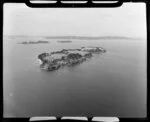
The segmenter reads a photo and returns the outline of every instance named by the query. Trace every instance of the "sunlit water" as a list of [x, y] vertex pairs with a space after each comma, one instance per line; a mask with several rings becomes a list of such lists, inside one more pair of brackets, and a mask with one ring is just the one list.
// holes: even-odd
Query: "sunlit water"
[[[38, 40], [40, 38], [9, 38], [5, 37], [4, 40], [3, 50], [4, 58], [4, 69], [3, 73], [4, 77], [3, 83], [4, 87], [4, 117], [21, 117], [44, 116], [92, 116], [106, 116], [129, 117], [146, 117], [146, 93], [147, 89], [146, 68], [146, 40], [127, 40], [123, 39], [121, 40], [117, 39], [93, 40], [78, 40], [72, 39], [72, 43], [59, 43], [54, 39], [49, 39], [50, 43], [48, 44], [33, 44], [29, 45], [17, 44], [17, 42]], [[72, 67], [65, 67], [53, 72], [48, 72], [40, 70], [37, 58], [38, 54], [45, 52], [57, 51], [62, 49], [73, 48], [79, 48], [83, 46], [100, 46], [106, 49], [108, 51], [101, 55], [95, 55], [87, 61], [79, 65]], [[48, 40], [47, 38], [42, 40]]]

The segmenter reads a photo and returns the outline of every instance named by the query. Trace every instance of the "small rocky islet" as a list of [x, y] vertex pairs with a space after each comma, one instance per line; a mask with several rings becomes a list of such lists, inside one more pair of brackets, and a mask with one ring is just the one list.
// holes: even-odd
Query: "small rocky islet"
[[106, 52], [106, 50], [101, 47], [82, 47], [79, 49], [63, 49], [59, 51], [48, 53], [42, 53], [38, 55], [38, 59], [41, 61], [40, 68], [47, 71], [52, 71], [57, 70], [61, 67], [66, 66], [73, 66], [77, 64], [79, 64], [85, 61], [93, 56], [93, 54], [101, 54]]

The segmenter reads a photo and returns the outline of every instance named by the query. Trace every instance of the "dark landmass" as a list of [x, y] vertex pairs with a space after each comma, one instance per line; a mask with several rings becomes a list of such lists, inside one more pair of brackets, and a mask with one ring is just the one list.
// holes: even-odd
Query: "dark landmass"
[[59, 40], [56, 42], [61, 43], [71, 43], [73, 41], [67, 40]]
[[79, 49], [63, 49], [60, 51], [53, 52], [49, 53], [43, 53], [38, 55], [38, 59], [42, 62], [40, 66], [41, 69], [48, 71], [53, 71], [59, 69], [60, 67], [67, 66], [73, 66], [77, 64], [79, 64], [87, 60], [87, 59], [92, 57], [94, 53], [95, 54], [101, 54], [106, 52], [106, 50], [101, 47], [82, 47]]
[[49, 43], [49, 41], [24, 41], [18, 44], [36, 44], [45, 43]]

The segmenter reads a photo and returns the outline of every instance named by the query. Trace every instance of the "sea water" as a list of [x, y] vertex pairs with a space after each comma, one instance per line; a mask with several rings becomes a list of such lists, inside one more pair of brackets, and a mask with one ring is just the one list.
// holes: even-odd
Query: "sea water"
[[[14, 38], [4, 37], [3, 46], [3, 74], [4, 108], [4, 117], [21, 117], [44, 116], [106, 116], [129, 117], [146, 117], [146, 96], [147, 86], [146, 71], [147, 67], [146, 50], [146, 39], [111, 39], [87, 40], [71, 39], [72, 43], [58, 43], [56, 39], [48, 39], [41, 37], [16, 37]], [[95, 55], [90, 59], [78, 65], [71, 67], [64, 67], [52, 72], [47, 72], [40, 69], [37, 57], [40, 53], [56, 51], [64, 49], [80, 48], [84, 46], [100, 46], [107, 50], [107, 52], [99, 55]], [[26, 41], [38, 41], [40, 38], [50, 42], [46, 44], [18, 44], [19, 42]]]

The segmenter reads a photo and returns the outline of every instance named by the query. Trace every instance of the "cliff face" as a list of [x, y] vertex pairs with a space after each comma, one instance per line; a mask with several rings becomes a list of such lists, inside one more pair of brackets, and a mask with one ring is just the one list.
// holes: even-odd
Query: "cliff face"
[[92, 57], [94, 53], [95, 54], [100, 54], [106, 52], [106, 50], [100, 47], [82, 47], [79, 49], [62, 49], [64, 50], [48, 53], [43, 53], [38, 55], [38, 59], [40, 59], [42, 63], [40, 66], [40, 68], [45, 70], [48, 71], [53, 71], [58, 69], [63, 66], [70, 66], [78, 64], [83, 62], [87, 60], [87, 59]]

